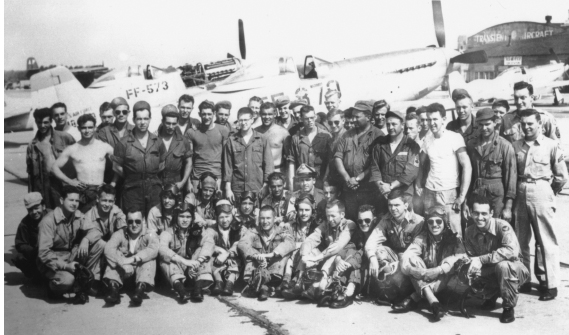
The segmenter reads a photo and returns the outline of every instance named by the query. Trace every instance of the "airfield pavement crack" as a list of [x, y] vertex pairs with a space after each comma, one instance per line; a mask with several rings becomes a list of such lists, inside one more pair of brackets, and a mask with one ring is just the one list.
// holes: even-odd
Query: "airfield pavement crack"
[[261, 314], [261, 312], [241, 306], [233, 299], [229, 300], [228, 298], [219, 296], [218, 295], [217, 299], [225, 304], [241, 316], [248, 317], [252, 323], [263, 328], [267, 330], [267, 335], [289, 335], [289, 332], [283, 328], [281, 324], [277, 324], [272, 322], [265, 316]]

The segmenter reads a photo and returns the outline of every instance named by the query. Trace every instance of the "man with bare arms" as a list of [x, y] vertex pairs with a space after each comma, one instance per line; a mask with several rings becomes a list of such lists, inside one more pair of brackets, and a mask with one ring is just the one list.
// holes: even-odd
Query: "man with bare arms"
[[[81, 191], [80, 198], [81, 205], [80, 210], [84, 213], [92, 207], [97, 197], [97, 192], [103, 183], [105, 170], [106, 158], [114, 153], [112, 146], [95, 138], [96, 120], [94, 116], [90, 114], [85, 114], [78, 118], [78, 125], [81, 135], [80, 141], [66, 148], [56, 161], [52, 168], [52, 173], [63, 182], [76, 187]], [[70, 160], [76, 171], [77, 175], [77, 179], [71, 179], [60, 170]]]

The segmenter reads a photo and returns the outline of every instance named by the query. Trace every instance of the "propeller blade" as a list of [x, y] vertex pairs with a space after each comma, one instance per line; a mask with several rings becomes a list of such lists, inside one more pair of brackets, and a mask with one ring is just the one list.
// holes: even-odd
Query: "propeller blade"
[[488, 59], [486, 52], [483, 50], [478, 50], [480, 51], [467, 52], [460, 55], [454, 57], [450, 59], [450, 62], [453, 63], [474, 64], [479, 63], [485, 63], [489, 60]]
[[242, 59], [246, 59], [246, 48], [244, 31], [243, 22], [240, 18], [238, 22], [239, 30], [239, 45], [241, 57]]
[[444, 22], [443, 18], [441, 2], [437, 0], [432, 1], [433, 15], [436, 36], [439, 47], [445, 47], [445, 35]]

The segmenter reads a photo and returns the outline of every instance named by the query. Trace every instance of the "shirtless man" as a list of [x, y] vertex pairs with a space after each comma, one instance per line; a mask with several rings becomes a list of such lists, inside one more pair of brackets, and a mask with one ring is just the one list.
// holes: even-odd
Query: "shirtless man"
[[[85, 114], [78, 118], [78, 124], [81, 135], [81, 140], [65, 149], [56, 161], [52, 168], [52, 173], [63, 182], [78, 188], [81, 192], [80, 198], [81, 206], [80, 210], [84, 213], [91, 208], [97, 197], [98, 188], [103, 184], [106, 161], [107, 156], [113, 154], [113, 149], [110, 145], [95, 138], [96, 120], [94, 116], [90, 114]], [[71, 179], [60, 170], [68, 161], [71, 161], [77, 173], [77, 179]]]
[[254, 129], [258, 132], [261, 133], [264, 138], [266, 138], [270, 146], [274, 162], [274, 171], [282, 172], [284, 167], [281, 167], [283, 156], [283, 150], [290, 136], [288, 131], [284, 128], [274, 123], [275, 113], [275, 105], [271, 102], [266, 102], [262, 104], [260, 112], [260, 117], [262, 124], [258, 127]]

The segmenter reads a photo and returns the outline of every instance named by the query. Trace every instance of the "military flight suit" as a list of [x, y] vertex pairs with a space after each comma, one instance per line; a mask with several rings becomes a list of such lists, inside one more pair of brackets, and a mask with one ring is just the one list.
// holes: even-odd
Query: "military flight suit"
[[[462, 258], [466, 257], [466, 252], [461, 239], [457, 237], [453, 242], [445, 246], [443, 241], [437, 242], [430, 232], [424, 231], [414, 239], [402, 256], [402, 262], [401, 267], [404, 274], [410, 277], [417, 294], [423, 297], [423, 288], [430, 287], [434, 293], [438, 293], [446, 287], [452, 276], [455, 262]], [[427, 283], [423, 278], [426, 269], [436, 268], [440, 268], [444, 275], [435, 280]]]
[[567, 169], [562, 152], [557, 142], [541, 134], [530, 147], [523, 139], [512, 143], [516, 155], [518, 175], [517, 194], [514, 204], [515, 228], [522, 252], [524, 265], [530, 270], [530, 250], [529, 245], [533, 230], [537, 244], [536, 251], [535, 274], [541, 282], [546, 282], [549, 289], [555, 288], [559, 286], [560, 254], [556, 228], [555, 211], [556, 213], [555, 195], [552, 189], [560, 190], [567, 181]]
[[86, 237], [92, 244], [102, 239], [104, 242], [108, 242], [114, 232], [126, 228], [126, 216], [118, 206], [114, 205], [113, 206], [110, 211], [108, 219], [106, 222], [101, 219], [98, 213], [97, 207], [92, 208], [84, 214], [84, 218], [82, 224], [82, 229], [88, 231]]
[[516, 306], [518, 297], [518, 288], [530, 279], [528, 270], [521, 261], [522, 257], [519, 244], [517, 238], [513, 229], [506, 221], [498, 219], [491, 219], [489, 225], [488, 231], [484, 232], [478, 229], [477, 225], [471, 225], [466, 228], [464, 243], [466, 251], [470, 257], [479, 257], [482, 264], [480, 276], [488, 278], [499, 285], [500, 290], [500, 294], [503, 300], [503, 307], [511, 308]]
[[280, 226], [289, 231], [293, 237], [295, 245], [295, 249], [290, 257], [293, 260], [292, 273], [295, 273], [299, 264], [301, 260], [301, 256], [299, 251], [302, 244], [310, 234], [312, 234], [318, 226], [318, 222], [314, 218], [308, 223], [304, 227], [298, 222], [298, 218], [296, 216], [294, 221], [283, 223]]
[[192, 143], [178, 132], [174, 132], [170, 145], [165, 155], [165, 165], [163, 170], [159, 174], [162, 184], [162, 185], [178, 183], [183, 179], [185, 161], [193, 155]]
[[193, 205], [195, 208], [195, 214], [194, 223], [203, 223], [207, 220], [216, 220], [215, 205], [219, 199], [216, 195], [212, 196], [209, 201], [201, 200], [201, 195], [198, 191], [197, 195], [193, 193], [188, 193], [183, 202]]
[[[46, 169], [46, 161], [47, 159], [39, 148], [39, 130], [27, 148], [26, 155], [26, 162], [28, 178], [28, 193], [33, 192], [40, 192], [47, 208], [53, 209], [60, 205], [60, 192], [62, 185], [61, 181], [56, 177], [51, 175], [51, 172]], [[53, 163], [58, 158], [65, 148], [75, 143], [75, 139], [67, 133], [58, 131], [52, 128], [49, 131], [51, 135], [49, 141], [53, 156]], [[66, 165], [63, 170], [67, 172], [69, 165]], [[73, 174], [76, 172], [73, 169]]]
[[482, 147], [483, 139], [480, 137], [470, 140], [467, 144], [467, 152], [470, 158], [472, 169], [472, 184], [470, 188], [472, 194], [477, 194], [482, 195], [490, 199], [495, 218], [500, 217], [506, 199], [515, 199], [516, 194], [517, 172], [516, 157], [512, 145], [505, 139], [494, 133], [490, 143]]
[[[127, 122], [125, 126], [125, 131], [123, 136], [121, 137], [115, 123], [107, 125], [96, 132], [95, 137], [100, 140], [111, 145], [115, 149], [120, 140], [130, 134], [134, 128], [134, 126]], [[107, 158], [106, 160], [104, 180], [105, 183], [109, 183], [112, 181], [114, 174], [113, 168], [111, 160]], [[117, 192], [116, 196], [117, 200], [117, 204], [120, 206], [121, 197], [121, 193], [119, 192], [122, 188], [123, 181], [121, 179], [117, 184]]]
[[[407, 136], [403, 136], [400, 142], [392, 153], [389, 136], [377, 138], [373, 145], [371, 161], [371, 173], [370, 182], [374, 183], [379, 182], [390, 183], [396, 181], [400, 181], [401, 185], [398, 189], [411, 196], [414, 194], [414, 182], [417, 177], [419, 170], [419, 154], [420, 148], [416, 142]], [[387, 213], [387, 202], [384, 197], [379, 197], [380, 201], [379, 213]]]
[[[106, 259], [107, 265], [104, 276], [105, 280], [114, 280], [122, 287], [123, 281], [134, 275], [136, 283], [144, 283], [152, 287], [154, 286], [155, 275], [156, 271], [156, 259], [160, 243], [157, 235], [153, 232], [147, 232], [143, 228], [136, 242], [130, 240], [126, 229], [119, 230], [113, 233], [110, 240], [106, 244], [104, 251]], [[124, 265], [124, 259], [135, 256], [138, 256], [141, 260], [139, 264], [134, 264]], [[134, 252], [132, 254], [129, 248], [129, 244], [135, 242]], [[132, 271], [126, 272], [127, 269]]]
[[[502, 118], [502, 125], [500, 135], [513, 144], [516, 140], [523, 140], [525, 136], [521, 126], [521, 118], [519, 115], [519, 111], [515, 111], [505, 114]], [[540, 109], [535, 109], [540, 113], [540, 117], [542, 124], [541, 126], [543, 135], [551, 139], [558, 141], [560, 136], [559, 129], [557, 126], [555, 118], [550, 113]]]
[[391, 265], [392, 271], [380, 279], [376, 277], [370, 279], [371, 288], [374, 293], [384, 300], [391, 301], [400, 296], [405, 297], [409, 295], [412, 291], [412, 285], [409, 278], [403, 274], [400, 261], [403, 254], [412, 242], [424, 229], [424, 218], [410, 211], [407, 211], [402, 222], [398, 225], [390, 213], [385, 214], [366, 241], [365, 250], [368, 260], [375, 256], [381, 265], [381, 261], [386, 262]]
[[[36, 260], [38, 255], [38, 236], [39, 230], [38, 226], [41, 220], [37, 221], [33, 220], [30, 215], [26, 215], [22, 220], [18, 226], [15, 239], [15, 248], [18, 254], [12, 259], [12, 263], [19, 269], [20, 269], [25, 276], [31, 278], [35, 277], [39, 278], [40, 273], [36, 264]], [[43, 216], [47, 214], [44, 210]]]
[[463, 132], [460, 124], [460, 120], [458, 119], [451, 121], [447, 124], [446, 129], [460, 134], [463, 138], [465, 143], [471, 140], [480, 136], [481, 129], [475, 119], [474, 114], [471, 114], [471, 123], [467, 129]]
[[306, 237], [300, 248], [300, 253], [301, 257], [309, 255], [320, 254], [320, 253], [324, 254], [324, 260], [340, 253], [348, 244], [352, 239], [352, 235], [357, 228], [356, 224], [352, 221], [344, 218], [336, 227], [333, 227], [327, 222], [320, 223], [311, 234]]
[[295, 171], [302, 163], [315, 169], [317, 174], [318, 187], [321, 187], [322, 181], [325, 174], [329, 159], [332, 137], [328, 131], [316, 127], [317, 132], [311, 143], [308, 136], [302, 131], [299, 132], [292, 137], [288, 153], [287, 161], [294, 164]]
[[241, 259], [239, 256], [237, 248], [238, 243], [243, 236], [245, 236], [247, 230], [242, 228], [240, 229], [232, 227], [229, 230], [228, 235], [228, 239], [224, 240], [222, 232], [217, 226], [211, 230], [213, 230], [213, 238], [216, 247], [221, 248], [230, 254], [223, 264], [219, 266], [213, 264], [214, 258], [211, 259], [212, 267], [212, 275], [219, 273], [226, 281], [230, 273], [235, 275], [235, 281], [239, 276], [241, 268]]
[[[315, 202], [315, 207], [317, 211], [316, 215], [320, 216], [324, 215], [325, 220], [325, 206], [326, 200], [325, 195], [323, 190], [313, 187], [312, 194], [314, 198]], [[300, 195], [302, 191], [298, 190], [293, 192], [290, 198], [288, 207], [286, 215], [290, 218], [295, 216], [296, 214], [295, 204], [296, 200]]]
[[273, 159], [271, 150], [266, 139], [263, 138], [261, 134], [254, 130], [249, 143], [245, 143], [240, 133], [232, 134], [228, 139], [223, 150], [223, 181], [231, 183], [232, 191], [237, 198], [243, 191], [251, 191], [259, 194], [263, 186], [263, 183], [267, 181], [268, 175], [273, 172]]
[[283, 193], [280, 199], [276, 199], [273, 195], [269, 193], [261, 202], [260, 208], [267, 205], [272, 207], [275, 211], [275, 218], [281, 222], [286, 221], [285, 218], [289, 210], [294, 210], [294, 204], [292, 208], [290, 206], [290, 200], [293, 196], [292, 192], [283, 189]]
[[83, 265], [93, 272], [94, 277], [99, 279], [100, 273], [100, 259], [103, 253], [104, 243], [98, 242], [90, 245], [88, 254], [85, 259], [77, 259], [78, 246], [85, 232], [80, 230], [83, 214], [78, 210], [68, 218], [65, 217], [60, 206], [57, 208], [45, 215], [39, 224], [38, 247], [38, 254], [37, 263], [40, 273], [48, 279], [51, 290], [63, 293], [69, 292], [73, 287], [75, 279], [73, 274], [65, 270], [66, 265], [71, 262], [75, 261]]
[[[384, 136], [383, 132], [374, 126], [370, 126], [369, 130], [362, 134], [358, 134], [357, 129], [349, 129], [339, 141], [334, 157], [342, 160], [344, 168], [350, 177], [356, 177], [361, 173], [369, 169], [370, 165], [372, 149], [372, 144], [379, 136]], [[363, 204], [376, 205], [377, 192], [374, 184], [369, 181], [369, 178], [365, 178], [359, 183], [359, 187], [355, 190], [350, 189], [343, 183], [343, 194], [346, 210], [346, 217], [349, 219], [356, 219], [358, 208]]]
[[159, 236], [164, 231], [168, 228], [172, 227], [172, 214], [168, 215], [164, 215], [162, 212], [162, 206], [160, 205], [155, 206], [149, 211], [147, 221], [146, 219], [147, 226], [147, 230], [155, 232]]
[[164, 165], [166, 150], [162, 140], [152, 133], [148, 133], [147, 145], [144, 149], [132, 133], [130, 133], [120, 141], [115, 148], [114, 155], [117, 163], [123, 167], [124, 183], [124, 187], [122, 197], [122, 206], [125, 211], [131, 206], [141, 209], [145, 216], [146, 216], [151, 208], [159, 204], [160, 200], [159, 196], [162, 189], [162, 184], [158, 174]]
[[271, 275], [281, 279], [284, 274], [286, 264], [291, 254], [295, 248], [295, 244], [290, 231], [283, 227], [279, 226], [275, 226], [269, 236], [265, 236], [260, 230], [260, 228], [248, 230], [238, 243], [237, 247], [242, 256], [245, 261], [245, 266], [243, 278], [246, 282], [251, 278], [255, 269], [259, 267], [256, 261], [248, 258], [257, 254], [275, 253], [275, 257], [271, 258], [267, 263], [267, 269]]
[[[213, 281], [211, 265], [211, 260], [215, 247], [214, 236], [215, 234], [213, 230], [209, 228], [203, 230], [200, 236], [192, 236], [189, 229], [184, 235], [175, 227], [169, 227], [160, 236], [159, 262], [162, 271], [172, 285], [179, 280], [185, 281], [186, 278], [206, 281], [211, 284]], [[197, 260], [203, 261], [196, 272], [191, 268], [171, 260], [176, 254], [186, 259]]]

